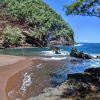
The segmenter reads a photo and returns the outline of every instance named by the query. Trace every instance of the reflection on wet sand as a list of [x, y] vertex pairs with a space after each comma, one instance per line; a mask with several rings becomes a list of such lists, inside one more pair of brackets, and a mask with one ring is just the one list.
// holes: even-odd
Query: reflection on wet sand
[[[42, 93], [43, 90], [48, 87], [52, 87], [53, 86], [52, 81], [50, 74], [58, 69], [59, 69], [64, 65], [65, 61], [66, 60], [56, 61], [49, 61], [39, 60], [38, 58], [38, 64], [33, 64], [32, 66], [21, 71], [9, 78], [9, 79], [6, 86], [6, 93], [9, 99], [10, 100], [14, 100], [16, 98], [21, 98], [21, 100], [27, 100], [25, 99], [29, 98], [33, 96], [40, 95], [38, 94]], [[33, 61], [34, 63], [34, 60]]]
[[[0, 100], [14, 100], [17, 98], [21, 98], [21, 100], [26, 100], [26, 99], [34, 96], [38, 96], [39, 94], [43, 92], [44, 89], [50, 87], [54, 87], [61, 84], [63, 82], [67, 79], [67, 75], [71, 73], [79, 73], [84, 72], [85, 69], [92, 67], [95, 65], [95, 67], [99, 67], [100, 63], [100, 61], [98, 60], [86, 60], [71, 58], [71, 57], [64, 59], [58, 59], [58, 60], [47, 58], [45, 57], [44, 59], [43, 57], [39, 58], [32, 57], [28, 57], [24, 59], [20, 61], [19, 61], [14, 64], [1, 67], [0, 68], [0, 79], [2, 80], [0, 83], [2, 87], [1, 86], [0, 91], [2, 91], [0, 94]], [[6, 91], [6, 96], [5, 94]]]

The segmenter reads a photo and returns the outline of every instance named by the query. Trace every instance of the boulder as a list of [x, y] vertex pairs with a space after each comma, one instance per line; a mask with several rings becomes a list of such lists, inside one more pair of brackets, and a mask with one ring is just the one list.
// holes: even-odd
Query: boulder
[[76, 48], [72, 48], [71, 51], [70, 56], [73, 57], [78, 57], [78, 53]]
[[56, 54], [60, 54], [60, 50], [59, 47], [54, 46], [50, 46], [49, 50], [51, 50]]
[[93, 57], [89, 55], [84, 53], [83, 51], [79, 52], [78, 52], [76, 48], [72, 48], [71, 51], [70, 56], [73, 57], [85, 59], [92, 59]]
[[[63, 98], [73, 97], [73, 100], [96, 100], [100, 100], [100, 98], [99, 94], [100, 96], [100, 68], [91, 68], [87, 69], [83, 72], [85, 73], [78, 73], [72, 74], [68, 74], [68, 79], [66, 84], [68, 84], [68, 88], [67, 86], [68, 90], [67, 88], [62, 95]], [[94, 96], [96, 96], [92, 98], [94, 99], [92, 99], [89, 97]], [[81, 99], [76, 99], [74, 98], [78, 97]], [[73, 90], [74, 92], [76, 94], [73, 94]], [[89, 99], [86, 98], [88, 97], [90, 98]], [[97, 99], [98, 97], [99, 97], [99, 99]]]

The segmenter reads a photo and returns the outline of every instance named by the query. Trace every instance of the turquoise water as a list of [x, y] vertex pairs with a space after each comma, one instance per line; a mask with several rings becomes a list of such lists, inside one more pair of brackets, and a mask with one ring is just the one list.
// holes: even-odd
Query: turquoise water
[[[0, 54], [13, 55], [17, 55], [18, 56], [20, 55], [23, 56], [21, 55], [26, 56], [42, 56], [40, 55], [44, 56], [42, 55], [47, 56], [66, 56], [69, 51], [70, 53], [71, 48], [73, 48], [73, 46], [59, 46], [60, 48], [60, 50], [61, 54], [56, 55], [51, 51], [48, 50], [48, 48], [17, 48], [13, 49], [15, 48], [9, 49], [0, 49]], [[84, 51], [86, 53], [92, 54], [97, 55], [95, 54], [100, 54], [100, 43], [82, 43], [80, 44], [79, 44], [75, 46], [74, 47], [78, 49], [78, 51]]]
[[[72, 47], [73, 49], [73, 46], [63, 46], [59, 46], [61, 54], [55, 54], [51, 51], [48, 50], [48, 48], [18, 48], [12, 49], [14, 48], [10, 49], [0, 49], [0, 53], [3, 54], [11, 55], [15, 55], [20, 56], [18, 55], [27, 56], [37, 56], [41, 57], [39, 56], [44, 57], [41, 59], [49, 62], [49, 60], [65, 60], [65, 65], [56, 70], [54, 73], [51, 73], [52, 80], [52, 84], [54, 84], [54, 86], [59, 84], [63, 82], [63, 81], [67, 79], [67, 74], [74, 73], [80, 73], [84, 72], [85, 69], [93, 67], [100, 67], [100, 59], [90, 60], [83, 60], [72, 58], [68, 58], [67, 60], [67, 55], [70, 51]], [[83, 43], [85, 44], [81, 43], [83, 44], [79, 44], [75, 46], [74, 47], [78, 49], [78, 51], [85, 51], [83, 52], [88, 53], [94, 55], [100, 55], [100, 43]]]
[[9, 48], [7, 49], [0, 49], [0, 54], [12, 55], [21, 56], [32, 56], [35, 55], [33, 56], [39, 55], [37, 56], [41, 55], [41, 51], [47, 51], [49, 49], [45, 48]]
[[[42, 79], [40, 85], [41, 83], [40, 87], [44, 85], [44, 82], [46, 82], [46, 84], [51, 84], [51, 88], [53, 85], [54, 87], [58, 85], [59, 85], [66, 80], [67, 80], [67, 76], [68, 74], [79, 73], [83, 73], [85, 69], [91, 68], [92, 67], [97, 68], [95, 67], [100, 67], [100, 59], [96, 59], [86, 60], [79, 59], [68, 57], [67, 58], [67, 53], [68, 55], [72, 47], [74, 46], [59, 46], [61, 54], [55, 54], [51, 51], [48, 50], [48, 48], [18, 48], [12, 49], [14, 48], [10, 49], [0, 49], [0, 54], [14, 55], [21, 56], [19, 55], [24, 56], [36, 56], [41, 57], [43, 61], [39, 63], [35, 66], [36, 68], [36, 70], [34, 70], [34, 68], [30, 70], [25, 73], [29, 73], [31, 70], [33, 74], [28, 77], [30, 78], [25, 80], [26, 82], [31, 80], [28, 79], [33, 79], [32, 86], [37, 86], [37, 83], [34, 82], [40, 77], [41, 74]], [[89, 44], [79, 44], [75, 46], [74, 47], [78, 49], [78, 51], [85, 51], [83, 52], [91, 54], [96, 55], [100, 55], [100, 43], [96, 44], [95, 43], [91, 44], [87, 43]], [[36, 76], [38, 76], [39, 77], [35, 79]], [[45, 77], [46, 75], [47, 79]], [[61, 67], [60, 65], [61, 62]]]

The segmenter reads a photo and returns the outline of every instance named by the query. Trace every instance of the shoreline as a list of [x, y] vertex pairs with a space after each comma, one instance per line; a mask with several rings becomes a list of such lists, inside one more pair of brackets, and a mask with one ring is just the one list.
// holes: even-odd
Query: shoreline
[[[48, 91], [50, 90], [46, 89], [44, 89], [49, 87], [52, 85], [48, 84], [50, 77], [44, 74], [45, 73], [46, 73], [50, 70], [51, 72], [54, 71], [54, 67], [56, 71], [57, 69], [55, 68], [60, 68], [64, 65], [65, 61], [67, 66], [68, 63], [67, 60], [56, 60], [58, 61], [54, 60], [47, 60], [46, 58], [44, 59], [41, 57], [34, 57], [36, 56], [30, 57], [20, 56], [4, 55], [0, 55], [0, 80], [3, 80], [0, 83], [2, 87], [1, 86], [0, 91], [3, 91], [0, 94], [0, 100], [15, 100], [15, 97], [14, 99], [10, 99], [14, 97], [12, 97], [8, 99], [8, 92], [10, 96], [12, 92], [11, 90], [15, 89], [15, 90], [17, 89], [18, 90], [22, 84], [23, 78], [21, 74], [22, 72], [23, 76], [27, 71], [28, 76], [29, 74], [30, 76], [32, 72], [34, 75], [32, 76], [33, 78], [35, 74], [35, 80], [35, 82], [33, 79], [33, 83], [34, 82], [32, 86], [29, 86], [28, 92], [30, 92], [26, 94], [28, 95], [21, 97], [25, 99], [21, 99], [22, 100], [32, 100], [30, 99], [26, 99], [26, 98], [31, 96], [32, 97], [31, 93], [32, 95], [33, 90], [32, 90], [34, 86], [35, 92], [38, 94], [39, 93], [40, 95], [35, 97], [39, 97], [43, 94], [40, 93], [47, 93], [44, 95], [48, 95]], [[61, 90], [60, 93], [59, 93], [57, 89], [61, 87], [63, 83], [64, 84], [67, 82], [64, 82], [59, 86], [58, 85], [56, 89], [54, 88], [48, 88], [54, 93], [56, 94], [54, 94], [57, 98], [60, 96], [56, 96], [61, 93]], [[44, 86], [44, 83], [47, 79], [47, 85], [46, 82]], [[19, 97], [19, 95], [18, 93], [17, 97]], [[47, 100], [48, 99], [44, 99], [42, 100]], [[67, 59], [70, 60], [70, 58]], [[46, 71], [46, 72], [43, 71], [47, 70]], [[34, 85], [34, 83], [35, 84], [35, 88]], [[17, 99], [21, 100], [19, 98]], [[51, 99], [53, 100], [52, 97]], [[43, 63], [43, 67], [42, 65]], [[16, 95], [14, 96], [16, 97]], [[41, 100], [43, 99], [39, 99]], [[37, 84], [39, 85], [36, 85]], [[16, 87], [17, 86], [19, 87]], [[56, 92], [58, 93], [55, 93]]]
[[[16, 98], [12, 99], [14, 97], [9, 98], [8, 95], [8, 91], [10, 96], [11, 92], [11, 90], [15, 88], [16, 89], [20, 88], [15, 86], [20, 86], [22, 85], [23, 77], [22, 78], [21, 73], [23, 73], [22, 75], [26, 72], [31, 74], [31, 69], [34, 77], [34, 72], [35, 74], [36, 72], [35, 77], [36, 75], [35, 82], [32, 86], [33, 87], [35, 83], [35, 88], [34, 86], [35, 91], [37, 94], [42, 92], [42, 91], [45, 87], [49, 87], [51, 85], [49, 84], [48, 83], [49, 82], [50, 84], [50, 80], [48, 80], [49, 78], [49, 74], [48, 73], [50, 68], [51, 73], [54, 69], [61, 67], [59, 66], [63, 66], [63, 65], [65, 61], [61, 61], [49, 60], [44, 59], [44, 60], [40, 57], [30, 57], [16, 56], [4, 55], [0, 55], [0, 64], [2, 63], [1, 67], [0, 68], [0, 80], [1, 80], [3, 81], [0, 81], [0, 85], [2, 86], [0, 89], [0, 91], [2, 91], [0, 94], [0, 100], [16, 100], [14, 99]], [[29, 90], [30, 92], [24, 97], [24, 96], [21, 98], [27, 98], [30, 94], [29, 93], [32, 93], [32, 89], [30, 85], [29, 88], [30, 88]], [[46, 77], [44, 73], [44, 70], [48, 71], [46, 72], [45, 73], [47, 73]], [[44, 62], [44, 67], [40, 66], [40, 64], [43, 64]], [[44, 83], [47, 79], [48, 81], [47, 80], [47, 84], [44, 85]], [[48, 63], [52, 63], [49, 66], [48, 65], [47, 67]], [[37, 83], [39, 87], [36, 86]], [[41, 76], [42, 74], [43, 72], [43, 76]], [[25, 100], [27, 99], [23, 99], [21, 100]], [[54, 65], [56, 66], [53, 66]]]
[[68, 79], [59, 86], [57, 86], [53, 88], [47, 88], [43, 90], [43, 93], [38, 96], [34, 97], [32, 97], [26, 100], [100, 100], [100, 84], [99, 86], [100, 82], [100, 67], [98, 68], [89, 68], [84, 71], [84, 73], [80, 73], [70, 74], [68, 75]]
[[[0, 93], [0, 100], [8, 100], [7, 95], [6, 97], [5, 89], [8, 79], [15, 74], [20, 71], [31, 66], [32, 64], [31, 60], [32, 61], [33, 60], [25, 57], [10, 56], [3, 55], [1, 56], [0, 54], [0, 64], [2, 61], [2, 66], [0, 68], [0, 80], [1, 80], [3, 81], [0, 81], [0, 85], [2, 86], [0, 89], [0, 91], [3, 91], [1, 92]], [[10, 62], [10, 63], [7, 62], [11, 61]]]

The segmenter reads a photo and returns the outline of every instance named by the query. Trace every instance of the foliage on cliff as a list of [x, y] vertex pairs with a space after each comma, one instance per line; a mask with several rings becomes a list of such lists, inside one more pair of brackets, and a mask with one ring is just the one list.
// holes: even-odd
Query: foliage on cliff
[[[5, 12], [17, 18], [18, 21], [22, 23], [28, 23], [29, 29], [32, 34], [34, 38], [36, 38], [45, 42], [46, 40], [47, 42], [47, 38], [49, 34], [52, 34], [57, 36], [61, 35], [59, 36], [64, 36], [72, 38], [73, 41], [73, 36], [74, 32], [73, 31], [69, 25], [69, 24], [64, 22], [64, 21], [61, 17], [60, 15], [59, 15], [46, 4], [41, 0], [1, 0], [1, 4], [3, 5], [4, 9]], [[45, 38], [43, 41], [43, 36], [45, 36]]]
[[78, 15], [91, 16], [95, 16], [100, 17], [100, 0], [76, 0], [70, 5], [65, 6], [65, 10], [67, 15]]
[[7, 46], [8, 45], [18, 46], [19, 45], [22, 38], [21, 32], [19, 28], [16, 27], [12, 28], [11, 26], [7, 25], [4, 30], [3, 32], [4, 36], [4, 43], [6, 44], [3, 44]]

